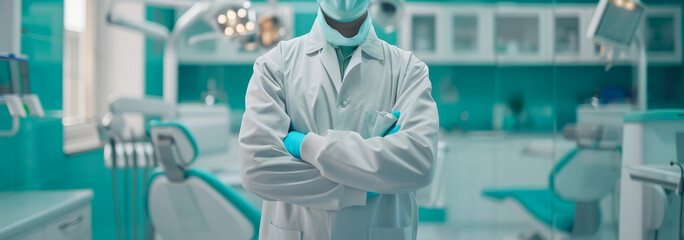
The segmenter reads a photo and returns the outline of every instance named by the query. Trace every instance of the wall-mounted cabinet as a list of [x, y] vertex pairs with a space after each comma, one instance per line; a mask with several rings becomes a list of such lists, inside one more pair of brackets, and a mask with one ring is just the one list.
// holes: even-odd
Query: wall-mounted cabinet
[[594, 11], [588, 11], [586, 7], [572, 6], [555, 9], [552, 18], [552, 53], [554, 62], [559, 63], [577, 63], [598, 60], [598, 56], [593, 60], [593, 43], [585, 38], [585, 31], [589, 26], [590, 14]]
[[446, 15], [446, 25], [450, 34], [446, 40], [446, 53], [445, 60], [457, 62], [474, 64], [490, 62], [495, 60], [494, 48], [490, 47], [494, 44], [494, 36], [493, 21], [494, 9], [475, 6], [463, 6], [461, 7], [451, 7], [445, 9]]
[[496, 61], [493, 47], [494, 41], [494, 14], [495, 10], [490, 7], [479, 5], [449, 5], [433, 3], [423, 3], [419, 4], [407, 4], [399, 33], [398, 45], [404, 49], [409, 49], [426, 62], [437, 63], [482, 64]]
[[646, 13], [646, 17], [642, 23], [643, 29], [644, 43], [646, 47], [649, 62], [660, 63], [681, 63], [682, 57], [682, 52], [681, 45], [682, 41], [681, 34], [681, 9], [677, 7], [648, 7]]
[[551, 44], [550, 40], [547, 36], [551, 31], [551, 12], [549, 7], [533, 6], [524, 7], [520, 6], [498, 6], [497, 8], [494, 22], [495, 26], [495, 42], [494, 47], [498, 62], [504, 64], [522, 64], [543, 63], [551, 61]]
[[[561, 4], [551, 5], [529, 4], [439, 4], [409, 3], [406, 7], [406, 14], [399, 32], [399, 46], [412, 51], [425, 62], [439, 64], [472, 64], [539, 65], [554, 64], [577, 65], [605, 64], [602, 55], [602, 48], [586, 37], [586, 31], [594, 13], [595, 4]], [[677, 5], [649, 6], [641, 28], [642, 38], [647, 50], [649, 62], [659, 64], [678, 64], [682, 63], [681, 6]], [[632, 62], [629, 51], [616, 51], [615, 64], [628, 64]]]
[[405, 7], [406, 14], [401, 23], [405, 31], [401, 31], [402, 45], [403, 49], [410, 49], [416, 54], [420, 56], [423, 61], [432, 62], [441, 62], [445, 61], [448, 55], [442, 52], [445, 47], [444, 38], [443, 36], [445, 27], [443, 23], [446, 16], [442, 11], [436, 9], [441, 9], [440, 5], [436, 4], [421, 4], [419, 5], [413, 5]]

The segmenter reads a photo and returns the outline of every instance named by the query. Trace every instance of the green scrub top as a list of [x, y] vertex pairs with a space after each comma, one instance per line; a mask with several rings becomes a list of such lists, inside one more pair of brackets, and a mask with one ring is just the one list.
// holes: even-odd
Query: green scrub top
[[341, 79], [344, 80], [344, 74], [349, 63], [354, 52], [357, 48], [359, 46], [339, 46], [334, 48], [337, 56], [339, 67], [340, 69]]

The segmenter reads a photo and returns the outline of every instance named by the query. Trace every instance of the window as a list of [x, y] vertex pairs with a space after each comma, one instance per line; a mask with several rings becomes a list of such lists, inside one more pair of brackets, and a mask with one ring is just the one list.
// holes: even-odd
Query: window
[[93, 74], [94, 58], [92, 54], [94, 33], [89, 23], [94, 23], [93, 11], [88, 11], [93, 5], [92, 1], [80, 0], [64, 0], [64, 28], [63, 63], [63, 113], [64, 135], [64, 151], [68, 154], [73, 154], [101, 147], [97, 130], [97, 122], [94, 118]]

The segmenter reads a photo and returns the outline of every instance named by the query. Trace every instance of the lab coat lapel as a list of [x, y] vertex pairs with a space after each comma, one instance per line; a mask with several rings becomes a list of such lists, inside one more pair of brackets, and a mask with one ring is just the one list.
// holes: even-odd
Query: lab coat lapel
[[[306, 50], [307, 54], [313, 54], [318, 52], [317, 56], [319, 57], [321, 64], [328, 74], [328, 80], [332, 82], [337, 93], [339, 93], [343, 81], [340, 71], [337, 56], [332, 46], [328, 44], [323, 34], [320, 25], [316, 19], [308, 36], [307, 48]], [[377, 36], [373, 27], [372, 26], [366, 37], [352, 57], [344, 75], [347, 76], [349, 72], [360, 66], [363, 60], [362, 52], [375, 59], [381, 62], [384, 61], [384, 55], [381, 42]]]
[[342, 81], [337, 56], [332, 46], [328, 45], [324, 46], [320, 55], [320, 61], [324, 68], [328, 74], [328, 78], [334, 85], [338, 94], [340, 89]]
[[384, 59], [382, 45], [380, 41], [375, 32], [374, 28], [371, 28], [369, 32], [364, 41], [360, 44], [358, 49], [354, 53], [347, 67], [344, 75], [345, 79], [353, 69], [357, 67], [361, 67], [363, 60], [364, 60], [362, 52], [366, 54], [371, 58], [373, 58], [379, 61], [383, 61]]
[[350, 72], [356, 67], [361, 67], [359, 66], [362, 61], [362, 56], [361, 51], [358, 50], [354, 52], [350, 61], [347, 67], [344, 75], [345, 79], [348, 77]]
[[339, 92], [342, 81], [338, 63], [337, 56], [332, 46], [328, 43], [323, 34], [320, 25], [316, 19], [308, 35], [306, 47], [306, 53], [319, 58], [321, 64], [325, 70], [328, 76], [328, 80], [331, 81], [335, 88], [336, 92]]

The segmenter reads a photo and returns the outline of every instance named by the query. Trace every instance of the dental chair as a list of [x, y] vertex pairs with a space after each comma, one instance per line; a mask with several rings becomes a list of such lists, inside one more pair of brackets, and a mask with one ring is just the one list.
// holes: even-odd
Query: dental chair
[[258, 239], [258, 232], [260, 220], [260, 212], [234, 190], [218, 181], [212, 174], [198, 169], [188, 169], [189, 165], [196, 159], [198, 152], [197, 143], [185, 126], [177, 122], [163, 122], [153, 121], [148, 128], [158, 162], [163, 166], [164, 171], [157, 172], [150, 179], [147, 201], [147, 210], [155, 230], [164, 240], [206, 239]]
[[[484, 189], [482, 193], [485, 197], [498, 201], [511, 201], [517, 204], [535, 220], [538, 226], [545, 228], [528, 236], [520, 237], [524, 239], [542, 239], [551, 238], [547, 235], [557, 236], [556, 239], [591, 239], [597, 237], [598, 231], [601, 224], [601, 215], [599, 204], [601, 199], [612, 192], [620, 175], [620, 148], [609, 149], [593, 148], [582, 148], [571, 149], [554, 167], [549, 177], [549, 188], [535, 188]], [[551, 229], [555, 230], [554, 234], [547, 234]]]

